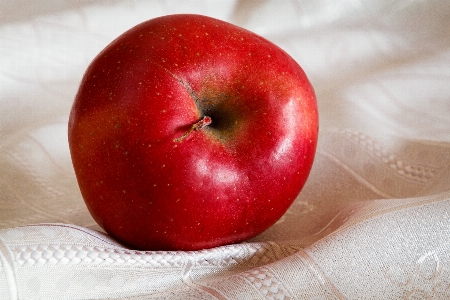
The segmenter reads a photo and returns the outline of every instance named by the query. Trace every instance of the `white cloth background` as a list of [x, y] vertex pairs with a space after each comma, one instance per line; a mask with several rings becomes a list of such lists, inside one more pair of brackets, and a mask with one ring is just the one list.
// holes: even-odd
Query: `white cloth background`
[[[56, 1], [0, 0], [0, 299], [365, 299], [450, 299], [450, 2], [410, 0], [396, 1], [335, 0], [172, 1]], [[124, 248], [103, 234], [88, 213], [81, 198], [69, 157], [66, 131], [69, 111], [84, 70], [97, 53], [123, 31], [145, 20], [167, 14], [188, 12], [207, 15], [237, 24], [268, 38], [291, 54], [306, 71], [317, 93], [321, 126], [317, 156], [311, 175], [303, 191], [283, 218], [265, 233], [245, 243], [192, 252], [139, 252]]]

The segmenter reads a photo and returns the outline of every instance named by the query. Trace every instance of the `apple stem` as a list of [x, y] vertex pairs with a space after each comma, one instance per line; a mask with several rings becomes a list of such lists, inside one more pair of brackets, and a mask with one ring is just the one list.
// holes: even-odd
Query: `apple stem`
[[212, 119], [208, 116], [204, 116], [204, 117], [194, 124], [193, 124], [191, 128], [185, 132], [182, 136], [173, 140], [175, 142], [182, 142], [191, 132], [200, 130], [206, 126], [210, 125], [212, 123]]

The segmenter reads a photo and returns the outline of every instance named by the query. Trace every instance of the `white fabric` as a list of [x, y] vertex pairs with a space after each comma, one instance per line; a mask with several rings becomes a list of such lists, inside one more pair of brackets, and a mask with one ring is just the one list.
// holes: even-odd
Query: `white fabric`
[[[14, 1], [0, 0], [0, 299], [384, 299], [450, 299], [450, 2], [410, 0], [396, 1], [331, 0], [193, 1]], [[282, 47], [303, 66], [317, 92], [321, 126], [317, 156], [311, 175], [303, 191], [283, 218], [263, 234], [245, 243], [192, 252], [139, 252], [124, 248], [101, 232], [84, 207], [72, 169], [67, 142], [67, 121], [70, 108], [84, 70], [97, 53], [120, 33], [143, 21], [160, 15], [186, 12], [203, 14], [232, 22], [264, 36]]]

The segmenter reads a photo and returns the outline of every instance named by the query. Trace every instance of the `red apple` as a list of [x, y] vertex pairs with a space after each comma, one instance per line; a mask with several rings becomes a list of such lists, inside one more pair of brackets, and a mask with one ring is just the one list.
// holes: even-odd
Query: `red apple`
[[318, 113], [314, 91], [301, 67], [284, 51], [267, 40], [251, 32], [220, 20], [198, 15], [171, 15], [153, 19], [138, 25], [121, 35], [105, 48], [92, 62], [85, 73], [71, 111], [69, 123], [69, 145], [74, 168], [82, 195], [91, 214], [101, 227], [112, 236], [133, 248], [145, 250], [194, 250], [243, 241], [261, 233], [275, 223], [286, 211], [300, 192], [309, 174], [315, 153], [318, 131]]

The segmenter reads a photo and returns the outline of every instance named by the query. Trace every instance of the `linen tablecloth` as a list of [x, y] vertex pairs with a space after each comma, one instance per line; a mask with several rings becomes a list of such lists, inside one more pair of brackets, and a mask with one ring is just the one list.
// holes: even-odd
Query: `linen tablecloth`
[[[333, 0], [175, 1], [4, 1], [0, 2], [0, 299], [450, 299], [450, 2], [410, 0], [396, 1]], [[288, 212], [266, 232], [244, 243], [191, 252], [141, 252], [125, 248], [104, 234], [90, 216], [81, 197], [72, 167], [67, 142], [68, 114], [83, 73], [96, 54], [117, 36], [134, 25], [154, 17], [175, 13], [197, 13], [225, 20], [260, 34], [283, 48], [304, 68], [316, 91], [320, 117], [320, 134], [316, 159], [308, 182]]]

